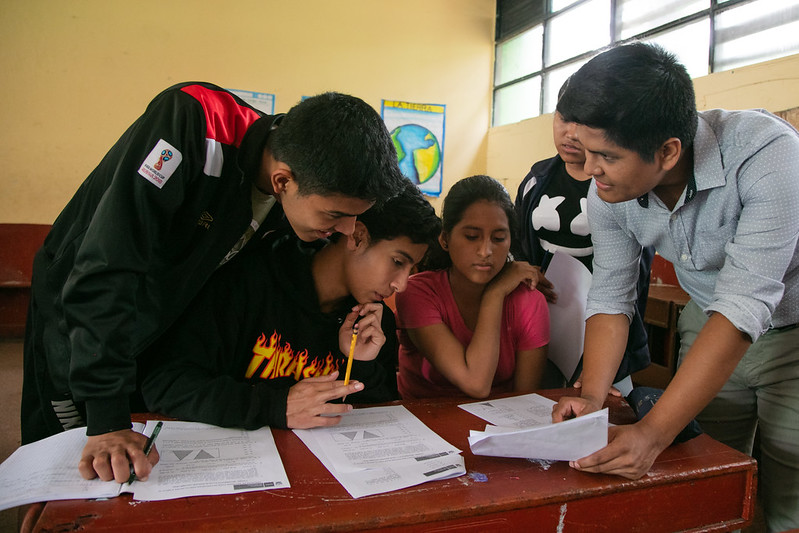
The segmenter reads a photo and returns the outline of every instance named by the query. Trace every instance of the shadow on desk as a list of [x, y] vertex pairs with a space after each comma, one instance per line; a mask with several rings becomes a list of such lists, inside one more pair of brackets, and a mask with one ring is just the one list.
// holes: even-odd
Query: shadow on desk
[[[103, 501], [69, 500], [33, 505], [28, 511], [22, 531], [94, 531], [139, 532], [143, 530], [172, 531], [340, 531], [390, 529], [394, 531], [595, 531], [599, 528], [609, 531], [728, 531], [744, 527], [752, 521], [755, 507], [756, 465], [753, 459], [703, 435], [687, 442], [669, 447], [658, 458], [648, 475], [634, 481], [607, 475], [595, 475], [574, 470], [565, 462], [550, 462], [471, 455], [467, 441], [469, 430], [483, 430], [486, 422], [457, 407], [461, 398], [401, 402], [424, 423], [463, 452], [468, 475], [437, 481], [393, 492], [353, 499], [290, 430], [272, 430], [292, 487], [286, 489], [149, 502], [133, 502], [129, 494]], [[631, 410], [621, 398], [609, 397], [611, 423], [622, 424], [636, 420]], [[539, 391], [543, 395], [555, 400], [571, 389]]]

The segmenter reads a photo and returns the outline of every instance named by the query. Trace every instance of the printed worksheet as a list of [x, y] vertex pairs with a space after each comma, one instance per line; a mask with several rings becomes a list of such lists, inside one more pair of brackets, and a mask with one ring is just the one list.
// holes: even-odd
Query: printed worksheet
[[[200, 423], [171, 421], [165, 423], [156, 443], [160, 456], [160, 461], [153, 470], [147, 482], [135, 484], [134, 497], [138, 500], [162, 500], [188, 496], [224, 494], [270, 489], [286, 488], [290, 485], [270, 429], [266, 427], [251, 431], [233, 428], [224, 428]], [[144, 434], [150, 434], [155, 421], [148, 421]]]
[[414, 460], [436, 454], [461, 452], [430, 429], [403, 406], [387, 406], [360, 409], [356, 409], [344, 415], [340, 423], [335, 426], [294, 431], [304, 442], [306, 438], [314, 439], [325, 452], [330, 463], [340, 472], [350, 472], [379, 466], [385, 463], [408, 459]]
[[[78, 471], [77, 466], [87, 440], [85, 427], [69, 430], [21, 447], [0, 465], [0, 510], [36, 502], [71, 499], [111, 498], [125, 492], [133, 493], [133, 498], [139, 500], [162, 500], [187, 496], [221, 494], [290, 487], [289, 482], [269, 428], [248, 431], [187, 422], [165, 421], [155, 444], [161, 459], [153, 469], [148, 480], [121, 484], [112, 481], [84, 480]], [[146, 425], [138, 423], [133, 425], [133, 429], [146, 435], [151, 435], [157, 421], [149, 421]]]
[[294, 431], [309, 449], [354, 498], [396, 490], [433, 480], [450, 478], [465, 474], [465, 466], [459, 450], [451, 445], [426, 426], [403, 406], [389, 406], [357, 409], [344, 415], [340, 424], [336, 426]]
[[459, 405], [460, 408], [496, 426], [520, 428], [551, 424], [552, 416], [552, 408], [557, 403], [538, 394], [533, 393], [499, 399], [482, 401]]
[[[109, 498], [119, 496], [122, 485], [111, 481], [105, 482], [98, 479], [84, 480], [77, 469], [87, 439], [85, 426], [62, 432], [47, 438], [20, 447], [0, 465], [0, 510], [37, 502], [70, 499]], [[144, 424], [134, 424], [134, 430], [141, 432]]]

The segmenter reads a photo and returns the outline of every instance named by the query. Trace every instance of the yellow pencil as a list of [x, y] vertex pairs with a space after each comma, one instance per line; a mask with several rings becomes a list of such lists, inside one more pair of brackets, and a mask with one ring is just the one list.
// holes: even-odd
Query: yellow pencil
[[354, 349], [356, 344], [357, 338], [357, 323], [353, 329], [352, 339], [351, 342], [346, 370], [344, 384], [347, 385], [349, 384], [354, 353]]

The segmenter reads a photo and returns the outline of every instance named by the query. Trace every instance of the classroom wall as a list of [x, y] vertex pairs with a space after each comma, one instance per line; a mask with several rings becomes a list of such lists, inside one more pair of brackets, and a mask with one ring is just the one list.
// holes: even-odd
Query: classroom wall
[[70, 1], [30, 0], [4, 3], [0, 26], [0, 94], [3, 103], [0, 107], [0, 222], [51, 223], [83, 180], [130, 123], [138, 117], [153, 96], [171, 84], [189, 80], [210, 81], [226, 87], [276, 94], [276, 111], [285, 112], [304, 95], [333, 90], [358, 95], [379, 111], [383, 99], [447, 105], [443, 188], [468, 175], [485, 172], [490, 108], [495, 0], [405, 0], [400, 3], [372, 0], [241, 0], [230, 2], [207, 0]]
[[[726, 108], [732, 109], [763, 108], [773, 112], [799, 107], [799, 54], [762, 63], [701, 77], [694, 80], [698, 109]], [[487, 170], [488, 174], [503, 181], [514, 199], [519, 184], [535, 161], [555, 156], [552, 134], [552, 113], [513, 124], [491, 128], [488, 134], [488, 151]]]

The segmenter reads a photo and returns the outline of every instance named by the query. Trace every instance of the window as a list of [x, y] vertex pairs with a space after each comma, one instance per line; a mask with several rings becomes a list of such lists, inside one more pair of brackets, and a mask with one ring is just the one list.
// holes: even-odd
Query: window
[[497, 0], [493, 125], [498, 126], [554, 111], [558, 92], [563, 82], [586, 62], [608, 45], [636, 40], [657, 43], [675, 54], [693, 78], [799, 52], [799, 0]]

